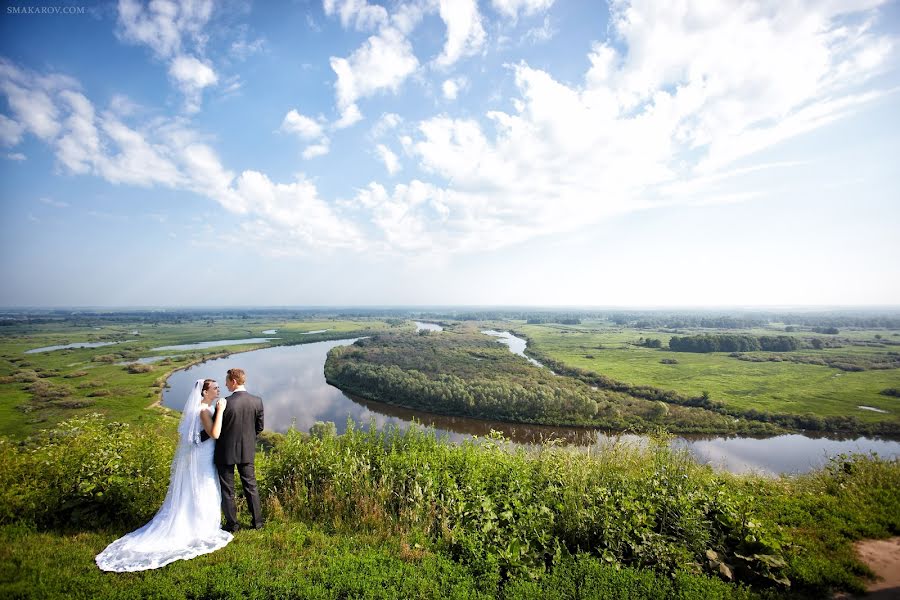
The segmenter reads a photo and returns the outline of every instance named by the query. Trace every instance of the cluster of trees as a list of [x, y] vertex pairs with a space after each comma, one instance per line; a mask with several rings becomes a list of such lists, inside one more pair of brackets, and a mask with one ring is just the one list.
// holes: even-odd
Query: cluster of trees
[[682, 352], [707, 353], [712, 352], [740, 352], [761, 351], [784, 352], [797, 350], [801, 348], [801, 342], [796, 338], [789, 336], [761, 336], [726, 334], [707, 334], [691, 336], [673, 336], [668, 343], [671, 351]]
[[835, 327], [813, 327], [812, 330], [815, 333], [827, 334], [831, 335], [835, 335], [839, 333], [839, 329]]
[[665, 397], [631, 396], [607, 387], [602, 389], [574, 378], [557, 376], [547, 369], [536, 368], [495, 341], [481, 334], [446, 332], [426, 336], [404, 333], [392, 334], [382, 333], [330, 351], [324, 368], [328, 382], [346, 391], [374, 400], [435, 413], [517, 422], [559, 425], [588, 425], [619, 430], [647, 430], [663, 424], [672, 431], [773, 433], [776, 428], [743, 422], [736, 424], [733, 418], [705, 409], [713, 404], [708, 398], [693, 405], [667, 402]]

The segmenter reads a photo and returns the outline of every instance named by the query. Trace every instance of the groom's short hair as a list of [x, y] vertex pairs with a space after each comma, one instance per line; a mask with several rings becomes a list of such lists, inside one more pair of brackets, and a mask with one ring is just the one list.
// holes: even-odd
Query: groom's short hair
[[246, 381], [246, 376], [244, 370], [238, 368], [234, 368], [227, 371], [227, 378], [235, 384], [238, 385], [244, 385]]

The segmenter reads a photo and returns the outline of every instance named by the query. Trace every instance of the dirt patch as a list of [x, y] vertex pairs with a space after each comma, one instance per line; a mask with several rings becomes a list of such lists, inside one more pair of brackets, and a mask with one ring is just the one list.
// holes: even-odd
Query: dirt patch
[[865, 540], [853, 544], [859, 557], [876, 575], [877, 579], [867, 586], [868, 593], [864, 596], [844, 596], [848, 598], [864, 598], [868, 600], [888, 600], [900, 599], [900, 536], [882, 540]]

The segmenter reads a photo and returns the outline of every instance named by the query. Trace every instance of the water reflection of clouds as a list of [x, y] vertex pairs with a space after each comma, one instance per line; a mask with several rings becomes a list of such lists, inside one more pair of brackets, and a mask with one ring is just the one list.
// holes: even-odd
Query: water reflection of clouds
[[705, 440], [678, 440], [678, 445], [688, 448], [698, 461], [736, 473], [756, 472], [769, 474], [784, 473], [803, 473], [825, 465], [830, 458], [841, 454], [874, 452], [884, 457], [895, 457], [900, 455], [900, 443], [894, 441], [859, 438], [852, 440], [832, 440], [825, 438], [811, 438], [797, 433], [764, 439], [746, 438], [717, 438]]
[[526, 340], [513, 335], [509, 331], [482, 330], [481, 333], [497, 338], [498, 342], [507, 345], [510, 351], [525, 358], [533, 364], [539, 367], [544, 367], [543, 364], [530, 357], [525, 354], [525, 350], [527, 346]]

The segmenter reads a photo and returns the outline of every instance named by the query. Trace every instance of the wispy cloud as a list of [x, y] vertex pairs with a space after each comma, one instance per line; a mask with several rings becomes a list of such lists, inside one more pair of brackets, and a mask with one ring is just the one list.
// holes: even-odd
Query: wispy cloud
[[55, 200], [51, 198], [45, 197], [39, 199], [40, 203], [56, 208], [66, 208], [70, 206], [67, 202]]

